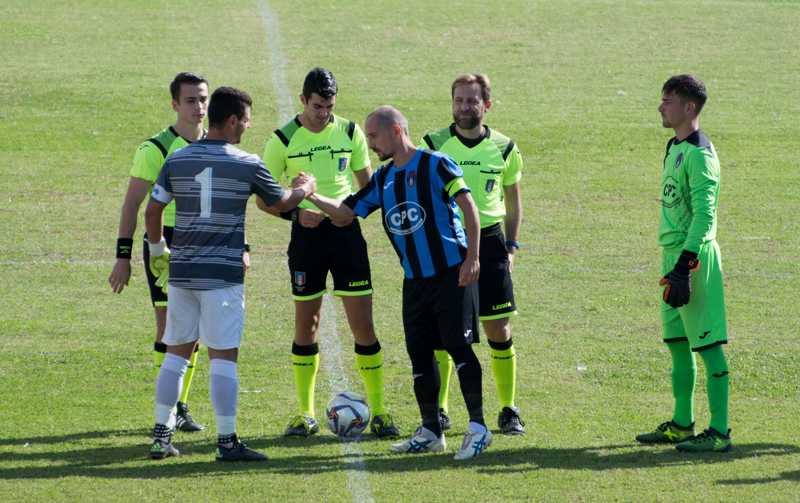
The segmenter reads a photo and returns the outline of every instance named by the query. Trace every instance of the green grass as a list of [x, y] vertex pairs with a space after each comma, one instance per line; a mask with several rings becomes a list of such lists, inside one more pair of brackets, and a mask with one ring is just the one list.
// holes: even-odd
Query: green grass
[[[136, 144], [173, 120], [166, 87], [173, 74], [186, 68], [206, 74], [212, 84], [241, 86], [254, 96], [253, 125], [242, 146], [259, 154], [270, 131], [280, 125], [267, 41], [258, 2], [178, 1], [164, 4], [129, 1], [74, 3], [8, 0], [4, 4], [0, 43], [5, 69], [0, 75], [0, 274], [3, 278], [0, 347], [0, 500], [135, 501], [185, 498], [189, 501], [246, 500], [352, 500], [348, 478], [360, 473], [376, 501], [628, 500], [794, 500], [800, 480], [797, 290], [800, 228], [797, 221], [800, 143], [797, 33], [800, 5], [796, 2], [669, 2], [507, 1], [486, 11], [485, 3], [377, 2], [269, 2], [278, 19], [289, 88], [294, 98], [306, 71], [317, 64], [332, 68], [340, 83], [337, 113], [360, 122], [373, 107], [390, 102], [408, 114], [414, 138], [449, 123], [449, 84], [457, 73], [480, 69], [492, 77], [495, 104], [487, 121], [519, 143], [525, 157], [523, 249], [515, 266], [516, 295], [522, 312], [513, 324], [520, 365], [518, 400], [530, 427], [525, 438], [499, 437], [488, 452], [471, 463], [457, 464], [448, 456], [391, 456], [386, 442], [360, 442], [361, 458], [326, 434], [300, 443], [279, 437], [294, 403], [289, 360], [293, 318], [286, 271], [287, 223], [251, 210], [247, 229], [255, 249], [247, 286], [248, 318], [241, 360], [240, 432], [272, 459], [261, 466], [222, 466], [213, 462], [213, 413], [207, 392], [207, 358], [201, 358], [191, 398], [194, 415], [211, 426], [209, 432], [175, 437], [185, 456], [157, 464], [145, 458], [153, 403], [152, 318], [143, 273], [138, 263], [129, 290], [115, 297], [108, 286], [119, 210]], [[731, 412], [735, 450], [725, 455], [685, 456], [666, 448], [639, 448], [632, 436], [663, 421], [671, 412], [668, 353], [661, 343], [658, 304], [657, 194], [663, 147], [671, 132], [662, 129], [656, 110], [661, 83], [672, 73], [692, 71], [707, 81], [711, 97], [701, 119], [720, 155], [723, 173], [718, 239], [724, 256], [731, 344], [726, 348], [732, 371]], [[373, 266], [377, 331], [386, 352], [388, 404], [406, 433], [418, 421], [399, 318], [401, 270], [376, 217], [364, 223]], [[343, 311], [337, 306], [337, 325], [348, 379], [358, 388]], [[493, 419], [498, 405], [484, 344], [486, 415]], [[453, 449], [467, 419], [453, 386]], [[708, 421], [701, 363], [696, 406], [699, 425]], [[321, 411], [330, 393], [326, 371], [318, 378], [317, 409]]]

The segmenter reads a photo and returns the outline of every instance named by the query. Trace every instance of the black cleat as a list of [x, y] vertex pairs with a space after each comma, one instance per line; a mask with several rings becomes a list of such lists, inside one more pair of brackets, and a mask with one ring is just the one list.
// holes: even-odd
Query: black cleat
[[525, 433], [525, 423], [521, 418], [516, 407], [503, 407], [498, 417], [498, 426], [501, 433], [508, 435], [521, 435]]
[[153, 440], [149, 452], [150, 458], [158, 460], [173, 456], [178, 456], [179, 452], [173, 445], [171, 441], [172, 434], [170, 429], [166, 425], [160, 424], [156, 424], [153, 433]]
[[247, 447], [245, 443], [241, 442], [235, 434], [233, 437], [232, 447], [228, 448], [221, 444], [217, 444], [217, 453], [216, 460], [224, 462], [240, 462], [261, 461], [265, 461], [268, 459], [265, 455]]
[[378, 438], [396, 438], [400, 435], [399, 430], [395, 424], [391, 415], [387, 413], [373, 417], [370, 426], [372, 433]]
[[191, 432], [202, 431], [205, 427], [195, 421], [189, 412], [188, 404], [181, 402], [177, 402], [176, 409], [177, 407], [175, 426], [176, 429], [184, 432]]
[[444, 432], [451, 429], [451, 421], [449, 417], [446, 413], [445, 410], [440, 408], [439, 411], [439, 421], [442, 432]]
[[307, 437], [316, 433], [320, 430], [317, 421], [312, 417], [301, 413], [300, 415], [293, 417], [287, 426], [284, 435], [290, 437], [294, 436], [303, 437]]

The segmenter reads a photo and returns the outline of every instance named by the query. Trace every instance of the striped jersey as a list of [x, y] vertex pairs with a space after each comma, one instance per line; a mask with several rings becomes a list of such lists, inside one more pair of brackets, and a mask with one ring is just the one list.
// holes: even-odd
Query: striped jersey
[[284, 190], [274, 179], [257, 155], [249, 154], [226, 142], [219, 140], [201, 140], [178, 151], [167, 158], [152, 191], [151, 198], [165, 204], [175, 200], [176, 220], [171, 248], [169, 282], [171, 286], [197, 290], [221, 289], [243, 283], [244, 277], [243, 263], [245, 214], [248, 198], [254, 193], [261, 197], [267, 205], [273, 205], [282, 198]]
[[364, 188], [345, 199], [343, 203], [352, 209], [362, 219], [380, 207], [382, 214], [383, 226], [402, 264], [406, 278], [412, 279], [432, 277], [462, 262], [466, 254], [467, 242], [455, 198], [458, 194], [469, 191], [462, 177], [462, 171], [445, 155], [425, 149], [418, 149], [412, 159], [404, 165], [398, 166], [392, 162], [379, 168]]

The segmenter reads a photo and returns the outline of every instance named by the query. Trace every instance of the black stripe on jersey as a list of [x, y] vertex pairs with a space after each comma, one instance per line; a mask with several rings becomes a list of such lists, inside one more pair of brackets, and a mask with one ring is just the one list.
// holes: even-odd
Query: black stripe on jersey
[[347, 129], [346, 131], [349, 139], [352, 140], [354, 135], [355, 129], [355, 123], [351, 121], [348, 121]]
[[502, 155], [503, 160], [505, 161], [511, 153], [512, 152], [515, 145], [513, 141], [509, 140], [509, 142], [507, 146]]
[[[413, 239], [413, 233], [405, 234], [406, 251], [405, 255], [408, 260], [414, 277], [418, 278], [422, 277], [422, 271], [415, 243]], [[407, 202], [406, 195], [405, 174], [405, 170], [399, 170], [395, 173], [394, 188], [395, 198], [398, 204]], [[402, 222], [402, 228], [405, 230], [410, 227], [410, 223], [407, 219]]]
[[[436, 168], [436, 172], [446, 187], [452, 180], [456, 178], [454, 174], [445, 167], [445, 163], [444, 158], [440, 157], [437, 163]], [[444, 195], [447, 197], [447, 194]]]
[[149, 138], [147, 141], [151, 142], [154, 145], [159, 149], [162, 154], [163, 157], [166, 158], [168, 152], [166, 148], [155, 138]]
[[273, 132], [281, 141], [284, 145], [284, 146], [288, 147], [289, 143], [289, 139], [285, 136], [281, 130], [277, 129]]
[[670, 149], [671, 147], [675, 142], [676, 138], [674, 137], [667, 142], [664, 159], [664, 163], [665, 162], [669, 154]]
[[437, 227], [435, 216], [433, 214], [435, 209], [430, 181], [430, 168], [431, 156], [429, 152], [423, 150], [418, 166], [417, 183], [418, 203], [430, 213], [426, 218], [424, 224], [425, 234], [433, 266], [435, 271], [444, 271], [448, 266], [441, 235]]
[[427, 134], [423, 137], [423, 141], [427, 146], [427, 147], [433, 150], [436, 150], [436, 147], [435, 147], [431, 138], [429, 134]]

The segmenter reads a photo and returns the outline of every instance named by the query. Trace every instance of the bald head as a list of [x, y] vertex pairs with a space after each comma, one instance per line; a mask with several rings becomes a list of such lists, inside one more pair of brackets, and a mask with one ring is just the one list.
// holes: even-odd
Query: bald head
[[379, 107], [367, 116], [367, 121], [374, 121], [375, 125], [382, 129], [388, 129], [395, 125], [399, 125], [404, 133], [408, 134], [408, 122], [404, 115], [398, 110], [391, 106], [385, 105]]

